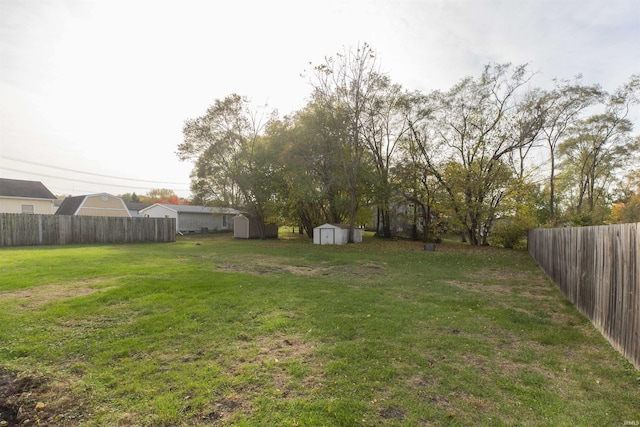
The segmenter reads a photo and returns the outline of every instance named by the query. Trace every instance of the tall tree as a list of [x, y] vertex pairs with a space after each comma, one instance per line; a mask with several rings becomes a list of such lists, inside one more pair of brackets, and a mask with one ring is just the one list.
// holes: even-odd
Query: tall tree
[[139, 197], [137, 196], [135, 192], [131, 193], [120, 194], [119, 196], [123, 201], [128, 202], [135, 203], [139, 203], [140, 201]]
[[241, 197], [242, 203], [257, 219], [259, 235], [263, 239], [266, 234], [265, 220], [268, 215], [268, 205], [273, 196], [274, 188], [271, 184], [272, 173], [278, 168], [272, 168], [273, 155], [267, 145], [269, 141], [261, 136], [264, 129], [263, 115], [251, 109], [248, 100], [235, 93], [222, 100], [218, 100], [209, 108], [204, 116], [187, 120], [183, 129], [184, 141], [178, 147], [177, 154], [181, 160], [196, 159], [196, 171], [192, 185], [192, 189], [200, 199], [205, 199], [211, 195], [227, 197], [230, 193], [229, 189]]
[[421, 238], [424, 243], [428, 242], [432, 233], [432, 219], [440, 213], [437, 205], [441, 203], [442, 195], [442, 187], [424, 163], [420, 151], [413, 138], [404, 138], [402, 142], [400, 159], [392, 170], [395, 183], [394, 190], [400, 192], [404, 200], [417, 207], [411, 234], [413, 238], [418, 238], [418, 217], [422, 230]]
[[360, 186], [362, 161], [366, 148], [363, 137], [366, 121], [366, 114], [377, 99], [379, 94], [386, 85], [388, 79], [379, 71], [375, 53], [367, 43], [354, 49], [346, 50], [342, 54], [338, 54], [334, 57], [325, 58], [325, 62], [315, 67], [315, 78], [312, 83], [314, 88], [314, 97], [322, 106], [336, 112], [336, 117], [344, 117], [345, 138], [341, 141], [341, 159], [349, 200], [349, 242], [353, 242], [353, 237], [360, 200], [358, 191]]
[[592, 115], [585, 119], [577, 121], [570, 129], [570, 136], [560, 145], [559, 150], [562, 157], [561, 167], [565, 170], [575, 183], [575, 197], [572, 209], [573, 215], [592, 224], [602, 223], [608, 216], [608, 212], [596, 208], [609, 205], [609, 187], [616, 178], [616, 172], [629, 164], [640, 148], [639, 140], [631, 135], [633, 124], [628, 118], [632, 106], [640, 102], [640, 75], [633, 75], [629, 82], [607, 97], [604, 113]]
[[548, 150], [549, 158], [548, 207], [549, 211], [548, 220], [553, 224], [557, 223], [556, 177], [558, 157], [558, 146], [568, 135], [570, 129], [580, 118], [580, 114], [586, 109], [601, 100], [603, 92], [598, 85], [586, 86], [581, 83], [581, 76], [577, 76], [574, 80], [555, 80], [555, 88], [547, 93], [543, 98], [541, 105], [544, 116], [544, 124], [542, 131]]
[[375, 190], [374, 201], [377, 213], [375, 220], [377, 234], [383, 237], [391, 237], [391, 229], [390, 206], [392, 186], [390, 175], [400, 142], [409, 129], [407, 121], [407, 109], [411, 107], [409, 96], [404, 93], [400, 85], [391, 84], [388, 78], [384, 78], [381, 82], [381, 90], [375, 101], [370, 104], [365, 116], [363, 131], [363, 139], [369, 150], [375, 173], [374, 186]]
[[[510, 153], [532, 143], [537, 136], [540, 123], [539, 112], [534, 108], [529, 114], [514, 118], [515, 114], [521, 112], [524, 87], [531, 77], [524, 65], [513, 68], [510, 64], [486, 66], [481, 76], [477, 79], [466, 78], [447, 92], [434, 94], [434, 120], [411, 122], [411, 134], [420, 150], [426, 166], [446, 191], [453, 212], [466, 231], [473, 246], [483, 243], [496, 217], [497, 209], [504, 197], [511, 174], [506, 161]], [[518, 124], [520, 131], [514, 132], [514, 124]]]
[[288, 144], [283, 152], [283, 163], [285, 164], [287, 189], [287, 199], [291, 210], [296, 214], [307, 233], [312, 237], [314, 227], [324, 222], [339, 223], [346, 221], [349, 215], [349, 199], [346, 190], [347, 185], [342, 161], [343, 141], [347, 138], [345, 125], [344, 110], [335, 110], [332, 105], [312, 101], [293, 118], [291, 127], [288, 131]]
[[[426, 96], [419, 92], [405, 93], [402, 111], [404, 118], [403, 122], [406, 126], [406, 131], [400, 140], [399, 160], [392, 169], [395, 184], [393, 189], [400, 192], [404, 200], [418, 207], [417, 211], [422, 227], [422, 239], [425, 243], [430, 239], [432, 217], [436, 214], [435, 206], [440, 200], [443, 189], [429, 167], [428, 161], [431, 157], [424, 156], [424, 151], [427, 147], [432, 116], [435, 103], [433, 96]], [[416, 221], [413, 225], [412, 235], [417, 238], [418, 232], [418, 225]]]

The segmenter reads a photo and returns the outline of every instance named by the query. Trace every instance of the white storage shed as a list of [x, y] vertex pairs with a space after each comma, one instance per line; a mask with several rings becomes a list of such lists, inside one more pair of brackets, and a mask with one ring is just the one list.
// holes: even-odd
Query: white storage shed
[[[349, 225], [345, 224], [331, 224], [327, 223], [314, 228], [314, 244], [327, 245], [342, 245], [348, 243]], [[362, 229], [355, 228], [354, 231], [354, 243], [362, 243]]]

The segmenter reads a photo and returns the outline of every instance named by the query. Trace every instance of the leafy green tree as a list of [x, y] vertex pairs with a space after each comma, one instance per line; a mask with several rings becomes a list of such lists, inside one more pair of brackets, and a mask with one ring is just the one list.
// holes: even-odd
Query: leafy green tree
[[375, 204], [377, 213], [375, 222], [378, 235], [382, 237], [391, 237], [390, 203], [393, 198], [392, 193], [393, 189], [391, 171], [398, 159], [398, 153], [401, 142], [409, 130], [407, 119], [409, 110], [412, 106], [412, 96], [404, 92], [400, 85], [393, 84], [387, 79], [375, 102], [371, 103], [366, 115], [363, 138], [369, 150], [369, 156], [373, 170], [372, 181], [374, 194], [372, 202]]
[[417, 239], [419, 225], [422, 229], [421, 238], [423, 242], [439, 238], [438, 234], [443, 231], [434, 220], [439, 217], [444, 210], [445, 195], [442, 187], [436, 178], [430, 173], [430, 169], [423, 163], [420, 153], [413, 138], [406, 138], [402, 140], [401, 151], [401, 158], [392, 169], [392, 174], [394, 181], [393, 191], [401, 194], [404, 200], [416, 207], [412, 228], [411, 237]]
[[353, 234], [361, 201], [359, 190], [361, 186], [361, 169], [366, 148], [364, 135], [367, 124], [367, 115], [373, 108], [381, 93], [388, 85], [388, 78], [379, 71], [375, 53], [368, 44], [363, 45], [332, 57], [325, 58], [325, 62], [315, 67], [315, 78], [313, 82], [314, 92], [313, 100], [324, 108], [334, 112], [336, 117], [343, 118], [344, 131], [341, 135], [340, 144], [340, 158], [346, 184], [346, 189], [349, 199], [349, 242], [353, 242]]
[[471, 245], [486, 244], [486, 238], [497, 217], [498, 208], [505, 195], [513, 174], [507, 163], [509, 154], [533, 143], [537, 137], [541, 124], [540, 111], [535, 108], [523, 108], [531, 105], [522, 101], [527, 98], [524, 88], [531, 77], [524, 66], [512, 68], [510, 64], [486, 66], [481, 76], [477, 79], [466, 78], [446, 93], [435, 93], [430, 96], [432, 114], [423, 116], [423, 120], [410, 120], [411, 136], [419, 150], [426, 166], [446, 191], [451, 210], [468, 235]]
[[554, 226], [557, 222], [557, 203], [556, 178], [558, 158], [558, 148], [564, 139], [568, 137], [571, 128], [580, 118], [581, 113], [601, 100], [604, 94], [599, 85], [586, 86], [581, 83], [581, 76], [577, 76], [574, 80], [555, 80], [555, 88], [544, 94], [541, 104], [541, 108], [544, 115], [544, 125], [542, 129], [542, 136], [547, 146], [549, 155], [548, 212], [547, 220]]
[[537, 217], [536, 204], [540, 197], [538, 186], [534, 183], [529, 182], [525, 179], [515, 177], [510, 183], [508, 192], [501, 204], [499, 215], [491, 232], [490, 241], [494, 244], [507, 248], [515, 248], [520, 247], [527, 235], [527, 231], [535, 227], [537, 222]]
[[345, 130], [342, 110], [333, 109], [331, 105], [312, 102], [281, 126], [279, 138], [283, 141], [281, 158], [284, 174], [284, 193], [281, 199], [285, 203], [284, 212], [293, 222], [301, 224], [308, 235], [312, 237], [314, 227], [323, 223], [342, 223], [348, 218], [349, 201], [341, 156]]
[[348, 181], [345, 173], [342, 155], [344, 142], [348, 137], [348, 131], [344, 125], [347, 119], [345, 110], [329, 104], [312, 102], [296, 118], [295, 126], [296, 147], [291, 153], [296, 167], [301, 166], [304, 172], [305, 176], [302, 180], [312, 175], [312, 179], [306, 183], [314, 186], [319, 209], [318, 215], [323, 222], [338, 223], [345, 222], [349, 215], [349, 196], [347, 192]]
[[[640, 222], [640, 169], [638, 169], [630, 172], [620, 185], [618, 198], [613, 208], [613, 220], [617, 223], [627, 223]], [[640, 137], [636, 137], [636, 139], [640, 139]]]
[[135, 192], [131, 193], [128, 193], [122, 194], [117, 197], [120, 197], [123, 201], [127, 202], [136, 203], [140, 203], [140, 199], [139, 198], [136, 194]]
[[[269, 217], [278, 183], [274, 184], [279, 170], [275, 161], [273, 150], [269, 148], [269, 140], [261, 135], [264, 130], [263, 115], [251, 109], [248, 100], [234, 93], [222, 100], [216, 100], [203, 116], [186, 121], [183, 129], [184, 141], [178, 147], [177, 154], [181, 160], [196, 159], [196, 168], [192, 177], [192, 190], [199, 200], [217, 198], [235, 207], [246, 206], [250, 214], [256, 217], [260, 237], [264, 238], [266, 234], [265, 222]], [[234, 206], [234, 201], [240, 204]]]
[[607, 220], [610, 213], [611, 197], [609, 189], [616, 176], [616, 172], [624, 168], [640, 150], [640, 140], [631, 136], [633, 125], [628, 118], [632, 106], [640, 102], [640, 75], [631, 76], [630, 81], [608, 96], [604, 112], [592, 115], [585, 119], [577, 121], [570, 129], [570, 136], [559, 147], [559, 153], [562, 158], [560, 167], [566, 174], [567, 182], [573, 185], [570, 212], [575, 222], [582, 224], [601, 224]]

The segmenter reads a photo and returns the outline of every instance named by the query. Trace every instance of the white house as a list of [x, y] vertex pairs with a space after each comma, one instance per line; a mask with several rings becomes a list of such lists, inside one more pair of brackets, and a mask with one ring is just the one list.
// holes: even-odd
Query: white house
[[233, 230], [233, 217], [240, 213], [238, 210], [230, 208], [184, 205], [162, 204], [156, 203], [139, 211], [142, 216], [158, 218], [176, 218], [176, 230], [181, 233], [200, 233], [214, 231]]
[[0, 178], [0, 213], [18, 213], [41, 214], [54, 214], [54, 202], [56, 198], [41, 182]]
[[[327, 245], [342, 245], [348, 243], [349, 225], [345, 224], [331, 224], [328, 223], [315, 227], [313, 235], [314, 244]], [[354, 229], [354, 243], [362, 243], [362, 229]]]

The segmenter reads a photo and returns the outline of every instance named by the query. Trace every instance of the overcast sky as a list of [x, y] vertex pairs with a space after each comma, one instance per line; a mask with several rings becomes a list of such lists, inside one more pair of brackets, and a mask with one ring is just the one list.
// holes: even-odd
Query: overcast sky
[[421, 0], [405, 1], [259, 0], [199, 1], [85, 0], [0, 0], [0, 177], [41, 181], [55, 194], [129, 193], [143, 194], [153, 188], [171, 188], [181, 197], [189, 197], [189, 175], [192, 164], [179, 161], [175, 154], [185, 119], [200, 117], [213, 102], [235, 92], [286, 115], [303, 107], [310, 93], [309, 81], [301, 76], [311, 63], [320, 64], [324, 58], [365, 41], [377, 52], [379, 63], [393, 81], [410, 90], [447, 90], [465, 76], [478, 76], [486, 63], [529, 63], [530, 70], [539, 72], [533, 84], [549, 88], [553, 78], [569, 78], [582, 73], [584, 83], [598, 83], [611, 92], [640, 70], [640, 0]]

